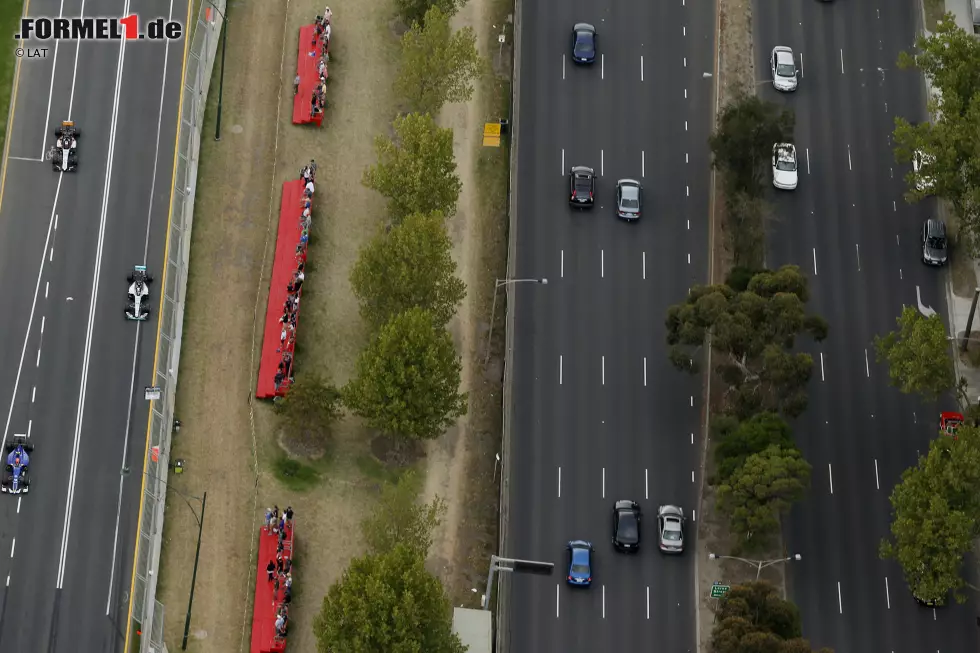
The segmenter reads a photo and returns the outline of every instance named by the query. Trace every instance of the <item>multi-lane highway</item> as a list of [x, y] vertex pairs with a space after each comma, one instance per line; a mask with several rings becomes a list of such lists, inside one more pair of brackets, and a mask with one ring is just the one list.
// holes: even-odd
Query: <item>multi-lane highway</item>
[[934, 611], [915, 604], [896, 564], [878, 559], [878, 542], [889, 533], [891, 489], [937, 431], [935, 410], [889, 387], [886, 367], [875, 363], [872, 337], [892, 329], [903, 305], [917, 305], [917, 287], [923, 302], [946, 316], [941, 272], [921, 265], [917, 230], [937, 208], [931, 200], [910, 206], [903, 201], [905, 167], [895, 165], [889, 138], [896, 115], [912, 120], [924, 118], [924, 88], [920, 72], [897, 70], [897, 53], [911, 48], [920, 19], [919, 3], [912, 0], [890, 3], [756, 0], [755, 37], [759, 77], [769, 76], [769, 50], [778, 44], [794, 48], [802, 75], [797, 93], [781, 95], [768, 86], [761, 87], [762, 96], [796, 109], [796, 140], [801, 162], [799, 189], [774, 196], [777, 217], [769, 244], [769, 264], [796, 263], [811, 276], [812, 308], [830, 321], [830, 338], [812, 349], [816, 366], [809, 409], [794, 425], [796, 438], [813, 468], [812, 490], [787, 523], [787, 546], [804, 557], [790, 568], [791, 596], [801, 606], [805, 634], [815, 645], [830, 646], [839, 653], [894, 652], [962, 652], [978, 650], [978, 631], [972, 606], [953, 606]]
[[[516, 285], [509, 541], [506, 555], [555, 562], [556, 574], [549, 578], [516, 575], [513, 579], [508, 649], [512, 652], [630, 650], [645, 646], [670, 651], [693, 651], [695, 639], [694, 523], [688, 523], [688, 553], [679, 557], [662, 556], [656, 546], [656, 509], [661, 503], [676, 503], [693, 517], [699, 481], [697, 433], [702, 407], [699, 380], [676, 372], [666, 358], [664, 323], [667, 306], [684, 299], [690, 286], [707, 279], [707, 221], [710, 171], [707, 145], [712, 101], [711, 80], [703, 76], [713, 68], [714, 33], [713, 5], [686, 0], [599, 2], [545, 0], [520, 3], [521, 49], [518, 126], [516, 278], [548, 278], [548, 285]], [[612, 506], [616, 499], [637, 500], [645, 513], [643, 549], [636, 555], [615, 554], [611, 542]], [[587, 539], [595, 545], [592, 588], [580, 591], [566, 586], [565, 543], [572, 539]], [[596, 207], [579, 212], [568, 207], [568, 167], [590, 165], [597, 172]], [[642, 216], [636, 224], [621, 222], [615, 215], [615, 184], [620, 177], [641, 180], [646, 193]], [[570, 63], [571, 27], [578, 22], [592, 23], [598, 30], [598, 56], [594, 65], [577, 66]]]
[[[172, 179], [184, 40], [169, 42], [71, 42], [35, 44], [49, 48], [47, 58], [22, 61], [17, 78], [0, 208], [0, 417], [5, 420], [3, 439], [22, 432], [34, 445], [30, 494], [0, 499], [0, 651], [101, 652], [122, 650], [129, 606], [135, 535], [148, 416], [142, 388], [151, 384], [158, 322], [130, 323], [124, 317], [127, 270], [143, 262], [161, 279]], [[142, 19], [162, 17], [186, 23], [188, 0], [151, 0], [136, 7], [124, 0], [31, 0], [29, 16], [123, 16], [137, 10]], [[78, 172], [60, 175], [42, 158], [53, 142], [52, 129], [69, 118], [81, 129]], [[123, 466], [135, 471], [122, 476]]]

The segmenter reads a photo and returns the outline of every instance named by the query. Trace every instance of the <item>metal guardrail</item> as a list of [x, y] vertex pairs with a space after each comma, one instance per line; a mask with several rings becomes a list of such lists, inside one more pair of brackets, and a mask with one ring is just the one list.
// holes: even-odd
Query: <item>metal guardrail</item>
[[175, 175], [168, 237], [166, 270], [163, 280], [157, 372], [152, 385], [160, 388], [160, 398], [151, 402], [151, 423], [149, 429], [149, 450], [143, 471], [144, 486], [136, 556], [134, 591], [132, 599], [132, 619], [142, 625], [141, 653], [162, 653], [167, 650], [163, 642], [165, 607], [156, 600], [156, 593], [163, 526], [173, 420], [181, 342], [201, 133], [210, 81], [226, 7], [226, 0], [206, 0], [200, 4], [195, 26], [186, 26], [192, 40], [187, 55], [183, 80], [180, 122], [178, 126]]

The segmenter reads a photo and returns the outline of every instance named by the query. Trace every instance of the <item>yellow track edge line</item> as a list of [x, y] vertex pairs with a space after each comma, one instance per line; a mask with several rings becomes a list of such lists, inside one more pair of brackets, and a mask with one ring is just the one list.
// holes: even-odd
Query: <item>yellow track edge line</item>
[[[158, 371], [161, 333], [166, 284], [174, 202], [176, 190], [175, 186], [178, 158], [179, 139], [181, 124], [188, 55], [192, 40], [189, 31], [185, 36], [185, 43], [182, 64], [180, 91], [174, 149], [174, 159], [170, 199], [167, 220], [167, 232], [163, 262], [163, 272], [161, 276], [161, 295], [157, 319], [158, 323], [154, 352], [153, 377], [155, 381]], [[149, 454], [152, 423], [153, 402], [151, 399], [149, 408], [143, 461], [141, 469], [141, 482], [140, 499], [135, 538], [131, 582], [127, 612], [123, 653], [130, 653], [130, 642], [132, 631], [132, 620], [133, 604], [140, 540], [139, 531], [142, 520], [145, 502], [146, 470]], [[189, 0], [185, 25], [190, 26], [192, 8], [194, 3]], [[140, 624], [145, 629], [147, 625]]]

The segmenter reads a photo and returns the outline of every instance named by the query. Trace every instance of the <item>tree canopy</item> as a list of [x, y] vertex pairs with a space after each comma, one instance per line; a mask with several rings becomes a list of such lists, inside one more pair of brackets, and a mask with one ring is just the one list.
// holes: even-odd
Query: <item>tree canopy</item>
[[384, 554], [372, 554], [352, 560], [340, 580], [331, 586], [323, 600], [321, 610], [315, 619], [313, 627], [319, 653], [460, 653], [466, 650], [452, 630], [452, 606], [439, 580], [424, 568], [424, 559], [411, 547], [401, 544]]
[[770, 446], [774, 445], [784, 448], [796, 448], [789, 425], [775, 413], [765, 412], [753, 416], [741, 423], [729, 416], [719, 415], [713, 422], [717, 443], [714, 452], [718, 478], [727, 481], [745, 462], [749, 456], [762, 452]]
[[766, 185], [770, 171], [769, 167], [773, 144], [792, 141], [795, 124], [795, 115], [792, 110], [762, 99], [754, 94], [741, 94], [722, 108], [717, 127], [709, 139], [709, 145], [714, 155], [713, 166], [722, 172], [727, 191], [743, 191], [754, 197], [759, 197]]
[[949, 344], [944, 323], [936, 313], [927, 318], [915, 307], [906, 306], [897, 320], [898, 328], [882, 337], [876, 337], [874, 342], [878, 361], [888, 362], [891, 382], [904, 393], [917, 393], [929, 402], [955, 387], [955, 375], [949, 355]]
[[770, 537], [779, 531], [779, 517], [788, 511], [793, 502], [800, 500], [809, 486], [811, 467], [803, 458], [798, 449], [771, 445], [759, 453], [750, 455], [728, 480], [718, 486], [718, 509], [728, 516], [732, 533], [738, 538], [740, 550], [762, 550], [769, 543]]
[[288, 394], [276, 404], [277, 412], [283, 416], [287, 431], [294, 437], [321, 439], [330, 436], [333, 424], [340, 414], [341, 397], [339, 391], [316, 372], [308, 372], [298, 376]]
[[424, 560], [432, 544], [434, 530], [440, 523], [446, 509], [445, 501], [438, 497], [428, 504], [419, 504], [418, 499], [421, 488], [421, 479], [412, 470], [402, 475], [396, 483], [386, 483], [382, 489], [382, 494], [372, 513], [362, 521], [361, 528], [369, 550], [377, 554], [387, 554], [401, 544], [411, 549]]
[[399, 16], [404, 20], [407, 25], [412, 25], [423, 22], [427, 19], [427, 13], [431, 7], [437, 7], [443, 15], [450, 17], [454, 16], [465, 3], [465, 0], [395, 0]]
[[964, 425], [956, 431], [956, 438], [943, 434], [933, 440], [927, 454], [920, 457], [917, 465], [903, 472], [902, 481], [894, 489], [890, 497], [893, 513], [890, 539], [882, 542], [881, 556], [899, 561], [914, 596], [928, 600], [943, 600], [951, 591], [957, 600], [963, 601], [961, 590], [965, 584], [961, 575], [964, 555], [971, 549], [973, 539], [980, 533], [980, 431], [974, 426]]
[[474, 88], [473, 82], [485, 65], [477, 49], [475, 31], [469, 26], [454, 32], [450, 25], [450, 15], [446, 13], [436, 4], [428, 9], [422, 22], [415, 22], [412, 28], [403, 35], [401, 45], [400, 72], [395, 84], [397, 92], [407, 100], [411, 111], [435, 115], [446, 102], [467, 102], [472, 96]]
[[791, 351], [797, 336], [807, 334], [819, 342], [827, 336], [828, 326], [823, 318], [805, 313], [805, 304], [808, 298], [808, 283], [797, 266], [783, 266], [779, 270], [762, 272], [753, 276], [744, 292], [738, 292], [725, 285], [699, 286], [692, 288], [685, 302], [669, 307], [666, 323], [671, 362], [679, 369], [693, 372], [697, 371], [696, 356], [710, 333], [712, 346], [721, 354], [716, 370], [727, 385], [726, 399], [733, 414], [741, 420], [762, 411], [778, 412], [793, 417], [800, 415], [807, 405], [806, 386], [812, 372], [812, 356]]
[[918, 150], [934, 158], [918, 172], [912, 170], [907, 173], [908, 189], [906, 199], [915, 201], [934, 194], [948, 201], [960, 219], [960, 237], [975, 254], [978, 250], [980, 231], [980, 159], [975, 154], [980, 146], [980, 135], [974, 127], [980, 119], [980, 44], [972, 33], [965, 32], [956, 25], [952, 15], [948, 14], [939, 22], [934, 33], [917, 37], [914, 52], [902, 52], [898, 62], [901, 68], [917, 67], [928, 77], [937, 93], [929, 100], [929, 110], [934, 119], [932, 123], [913, 124], [903, 118], [896, 118], [893, 139], [898, 163], [908, 163]]
[[376, 329], [386, 323], [394, 316], [412, 307], [420, 307], [430, 312], [437, 326], [446, 326], [465, 295], [465, 285], [455, 274], [457, 266], [451, 255], [452, 244], [446, 229], [444, 216], [438, 211], [431, 214], [412, 214], [389, 230], [382, 229], [363, 247], [350, 275], [352, 288], [360, 303], [362, 317]]
[[[743, 585], [732, 586], [725, 598], [720, 601], [712, 633], [711, 646], [712, 653], [811, 653], [812, 649], [807, 641], [802, 639], [801, 621], [798, 608], [790, 602], [782, 598], [776, 588], [766, 582], [756, 582]], [[821, 649], [820, 653], [832, 653], [827, 649]]]
[[731, 255], [733, 265], [742, 268], [759, 269], [763, 267], [765, 255], [766, 229], [771, 210], [768, 204], [762, 196], [754, 196], [744, 190], [730, 190], [725, 196], [726, 218], [722, 225], [725, 238], [725, 246]]
[[345, 403], [355, 413], [365, 418], [370, 427], [415, 440], [436, 438], [467, 411], [467, 394], [459, 392], [462, 366], [449, 333], [438, 326], [429, 311], [416, 307], [395, 316], [381, 328], [357, 360], [355, 376], [342, 390]]
[[457, 174], [453, 150], [453, 129], [439, 127], [429, 114], [412, 113], [395, 119], [394, 124], [395, 139], [382, 135], [375, 138], [375, 146], [378, 156], [378, 163], [364, 171], [363, 184], [387, 197], [390, 216], [395, 223], [414, 213], [428, 214], [439, 211], [448, 216], [454, 214], [462, 184]]

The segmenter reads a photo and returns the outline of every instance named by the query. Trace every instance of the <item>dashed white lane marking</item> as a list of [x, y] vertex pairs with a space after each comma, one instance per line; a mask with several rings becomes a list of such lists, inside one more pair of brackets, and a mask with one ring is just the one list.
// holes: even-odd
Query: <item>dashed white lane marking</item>
[[696, 522], [696, 510], [692, 510], [692, 520]]
[[[875, 476], [876, 484], [876, 489], [880, 489], [879, 475], [877, 459], [874, 459]], [[887, 584], [887, 579], [886, 582]]]
[[870, 378], [870, 374], [869, 361], [867, 349], [865, 347], [864, 353], [866, 368], [866, 374], [868, 378]]
[[[9, 573], [6, 579], [6, 586], [9, 587], [10, 583], [10, 576]], [[56, 44], [57, 46], [57, 41]]]
[[890, 609], [890, 595], [889, 588], [888, 579], [889, 578], [885, 577], [885, 587], [886, 599], [887, 609], [891, 610]]
[[640, 57], [640, 74], [641, 82], [645, 81], [644, 80], [644, 58], [642, 54]]
[[22, 496], [19, 496], [18, 498], [16, 512], [18, 515], [20, 512], [21, 506]]
[[820, 359], [821, 375], [821, 380], [825, 382], [825, 375], [824, 356], [822, 352], [821, 351], [819, 355]]
[[645, 388], [647, 385], [648, 378], [647, 377], [647, 359], [645, 356], [643, 359], [643, 384]]
[[897, 205], [895, 201], [893, 199], [893, 211], [896, 212], [897, 212]]
[[42, 319], [40, 329], [40, 333], [43, 334], [44, 332], [45, 324], [46, 320], [45, 316], [42, 316]]
[[27, 437], [29, 438], [31, 437], [32, 427], [32, 419], [29, 419], [29, 422], [27, 432]]
[[646, 611], [647, 619], [650, 619], [650, 589], [648, 585], [646, 588]]
[[690, 434], [690, 442], [693, 446], [694, 442], [694, 434], [692, 431]]
[[602, 498], [605, 499], [606, 493], [606, 485], [605, 481], [606, 477], [605, 469], [603, 466], [602, 471]]
[[688, 93], [686, 87], [684, 90], [684, 98], [687, 99], [688, 97]]
[[39, 367], [39, 365], [41, 354], [41, 350], [42, 349], [38, 348], [36, 360], [36, 367]]
[[605, 359], [604, 354], [601, 358], [601, 377], [602, 385], [606, 384], [605, 383]]
[[559, 465], [558, 470], [558, 498], [561, 498], [561, 468]]
[[564, 274], [564, 255], [563, 248], [560, 253], [560, 277], [563, 278]]
[[860, 273], [861, 269], [860, 255], [859, 248], [859, 244], [855, 244], [857, 263], [857, 269]]
[[49, 282], [45, 282], [45, 298], [48, 298], [49, 290]]
[[32, 389], [31, 403], [34, 403], [36, 398], [36, 386], [33, 386]]
[[641, 178], [645, 178], [645, 151], [641, 151]]
[[566, 173], [565, 160], [565, 151], [563, 148], [561, 151], [561, 175], [564, 177]]
[[851, 152], [848, 144], [847, 148], [848, 160], [849, 170], [853, 170], [852, 165]]
[[556, 584], [556, 618], [559, 618], [560, 614], [560, 584]]
[[689, 186], [690, 185], [686, 186], [686, 196], [689, 197], [690, 197], [690, 190]]
[[840, 53], [841, 69], [841, 73], [844, 74], [844, 63], [843, 52], [841, 48]]
[[563, 53], [562, 58], [562, 79], [564, 80], [566, 76], [565, 69], [565, 56]]
[[690, 406], [693, 407], [694, 405], [694, 399], [693, 395], [691, 395], [690, 400]]
[[646, 277], [646, 259], [645, 252], [646, 251], [642, 252], [642, 277], [645, 281]]
[[830, 463], [828, 463], [828, 467], [829, 483], [830, 493], [832, 494], [834, 493], [833, 482], [832, 471], [832, 467]]
[[683, 26], [682, 29], [683, 36], [686, 36], [686, 26]]
[[804, 56], [802, 52], [800, 54], [800, 74], [801, 78], [805, 77], [804, 72]]
[[649, 499], [649, 488], [648, 469], [644, 469], [645, 481], [645, 499]]
[[807, 170], [807, 174], [810, 174], [811, 170], [810, 159], [809, 150], [807, 147], [805, 150], [806, 154]]
[[53, 261], [53, 256], [54, 248], [52, 247], [50, 248], [49, 257], [49, 262]]
[[11, 558], [15, 557], [14, 556], [15, 550], [16, 538], [13, 538], [12, 541], [10, 555]]
[[[688, 131], [688, 122], [689, 121], [685, 120], [685, 131]], [[686, 89], [685, 92], [685, 98], [687, 97], [686, 93]]]
[[687, 255], [687, 262], [690, 266], [691, 262], [691, 256], [689, 252]]
[[817, 260], [815, 248], [813, 248], [813, 261], [814, 275], [818, 277], [817, 266]]
[[561, 354], [559, 357], [559, 385], [563, 385], [563, 357]]
[[604, 54], [602, 54], [601, 57], [601, 79], [604, 79]]
[[691, 472], [691, 482], [694, 483], [695, 481], [695, 473], [693, 469]]
[[839, 613], [842, 614], [843, 612], [842, 607], [842, 603], [841, 588], [839, 580], [837, 583], [838, 594], [839, 606]]
[[685, 153], [685, 163], [688, 164], [689, 164], [689, 153]]
[[604, 250], [601, 250], [600, 272], [601, 279], [602, 278], [604, 278]]
[[602, 589], [602, 618], [605, 619], [606, 617], [606, 603], [605, 598], [606, 594], [605, 590], [605, 586], [603, 584]]
[[604, 150], [600, 149], [600, 176], [604, 176]]

